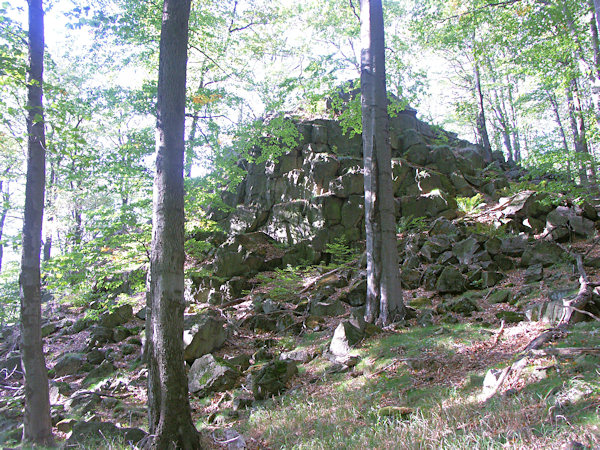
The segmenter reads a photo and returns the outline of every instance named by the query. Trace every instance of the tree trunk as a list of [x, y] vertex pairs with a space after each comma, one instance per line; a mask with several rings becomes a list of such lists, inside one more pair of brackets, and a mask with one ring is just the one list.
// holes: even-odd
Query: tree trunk
[[588, 179], [585, 167], [585, 154], [584, 137], [580, 136], [574, 99], [573, 88], [574, 81], [573, 79], [566, 89], [566, 93], [571, 130], [573, 135], [574, 148], [578, 161], [580, 183], [584, 185], [588, 185]]
[[485, 150], [491, 155], [491, 147], [486, 122], [484, 102], [484, 98], [481, 83], [479, 64], [475, 61], [474, 64], [474, 73], [475, 91], [478, 102], [479, 109], [477, 119], [476, 126], [481, 143]]
[[395, 207], [392, 182], [391, 159], [391, 148], [389, 140], [389, 119], [387, 111], [384, 34], [382, 5], [381, 0], [361, 0], [361, 38], [362, 42], [361, 63], [361, 81], [365, 200], [365, 211], [367, 258], [367, 295], [366, 320], [384, 325], [403, 318], [405, 314], [399, 275], [399, 266], [396, 239]]
[[596, 120], [600, 122], [600, 48], [597, 23], [598, 19], [598, 9], [600, 0], [589, 0], [593, 12], [590, 24], [591, 35], [592, 37], [591, 41], [594, 59], [594, 73], [591, 77], [591, 91], [593, 104], [596, 115]]
[[1, 204], [0, 211], [0, 274], [2, 270], [3, 251], [4, 245], [2, 241], [4, 226], [7, 215], [10, 208], [10, 189], [9, 182], [4, 183], [3, 180], [0, 180], [0, 200]]
[[51, 163], [49, 182], [47, 186], [47, 194], [45, 210], [46, 212], [46, 225], [44, 229], [43, 253], [43, 261], [45, 262], [49, 261], [51, 257], [52, 245], [54, 230], [54, 214], [53, 209], [56, 199], [56, 190], [55, 186], [56, 178], [56, 174], [53, 163]]
[[184, 186], [183, 181], [185, 110], [185, 91], [190, 0], [165, 0], [164, 5], [160, 44], [157, 114], [156, 171], [154, 183], [154, 204], [152, 250], [149, 278], [147, 331], [149, 432], [154, 437], [149, 447], [159, 449], [171, 448], [200, 449], [199, 437], [192, 422], [188, 391], [188, 384], [183, 357], [183, 315], [185, 306], [184, 295]]
[[28, 144], [24, 218], [23, 226], [20, 283], [21, 311], [21, 353], [25, 382], [25, 399], [23, 440], [49, 446], [53, 440], [50, 413], [48, 381], [41, 332], [41, 301], [40, 256], [45, 183], [45, 140], [42, 92], [44, 44], [44, 29], [42, 0], [29, 0], [29, 55], [27, 115]]
[[569, 149], [566, 135], [560, 114], [558, 103], [553, 93], [547, 92], [548, 98], [552, 107], [555, 116], [555, 120], [559, 129], [559, 132], [561, 136], [564, 150], [565, 152], [567, 164], [567, 171], [569, 180], [572, 181], [573, 177], [572, 175], [571, 168], [569, 153]]

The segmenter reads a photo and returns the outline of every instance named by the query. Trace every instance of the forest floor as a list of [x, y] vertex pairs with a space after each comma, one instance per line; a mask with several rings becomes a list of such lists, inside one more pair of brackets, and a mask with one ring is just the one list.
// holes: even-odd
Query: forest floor
[[[290, 380], [283, 394], [237, 409], [235, 399], [249, 390], [243, 377], [236, 390], [221, 392], [202, 398], [191, 396], [194, 422], [201, 433], [205, 448], [245, 448], [255, 449], [410, 448], [600, 448], [600, 321], [592, 320], [560, 328], [537, 322], [506, 323], [495, 316], [501, 311], [518, 311], [512, 303], [488, 303], [489, 296], [500, 289], [510, 290], [515, 297], [523, 294], [523, 269], [513, 269], [497, 287], [482, 291], [478, 299], [479, 310], [467, 317], [457, 314], [452, 322], [432, 314], [431, 322], [421, 327], [414, 318], [401, 326], [391, 327], [361, 341], [353, 351], [359, 361], [352, 367], [337, 364], [323, 357], [341, 317], [328, 317], [296, 334], [258, 333], [239, 326], [216, 356], [250, 355], [263, 348], [274, 355], [294, 349], [307, 351], [311, 360], [299, 365], [299, 373]], [[120, 343], [105, 344], [116, 370], [89, 383], [84, 372], [52, 378], [51, 402], [63, 409], [69, 398], [61, 394], [60, 385], [69, 385], [70, 391], [93, 392], [100, 399], [80, 419], [108, 421], [123, 427], [146, 427], [146, 369], [137, 352], [126, 355]], [[22, 418], [22, 378], [5, 373], [0, 381], [0, 417], [17, 424]], [[532, 293], [529, 302], [546, 302], [554, 289], [578, 289], [578, 278], [571, 264], [562, 263], [547, 270], [541, 289]], [[73, 335], [50, 335], [46, 340], [47, 365], [52, 368], [60, 354], [82, 352], [91, 332], [85, 330]], [[404, 292], [408, 305], [434, 310], [444, 299], [437, 294], [419, 289]], [[86, 309], [65, 303], [52, 303], [46, 314], [74, 318], [85, 315]], [[239, 324], [253, 304], [250, 299], [229, 307], [230, 321]], [[529, 343], [550, 329], [553, 338], [537, 351], [528, 351]], [[581, 241], [571, 248], [600, 257], [600, 249], [591, 241]], [[316, 271], [307, 271], [297, 278], [291, 296], [314, 278]], [[145, 307], [143, 294], [131, 298], [135, 310]], [[600, 282], [600, 272], [596, 269], [587, 270], [591, 282]], [[274, 274], [271, 283], [263, 283], [264, 291], [277, 287], [278, 280]], [[67, 439], [68, 429], [56, 428], [57, 439]], [[128, 326], [143, 328], [143, 321], [136, 318]], [[122, 444], [106, 441], [104, 448], [120, 448]], [[1, 427], [0, 437], [15, 432]]]

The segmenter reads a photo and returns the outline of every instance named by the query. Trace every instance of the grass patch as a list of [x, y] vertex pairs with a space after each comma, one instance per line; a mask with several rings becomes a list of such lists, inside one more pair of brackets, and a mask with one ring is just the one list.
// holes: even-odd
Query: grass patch
[[[524, 384], [506, 393], [500, 393], [484, 403], [479, 397], [486, 370], [499, 365], [491, 365], [479, 371], [463, 371], [464, 384], [445, 382], [443, 362], [439, 367], [440, 375], [435, 379], [422, 378], [424, 373], [438, 368], [425, 365], [449, 359], [448, 366], [465, 347], [489, 341], [492, 335], [489, 330], [474, 323], [409, 329], [398, 333], [381, 335], [366, 342], [357, 350], [362, 359], [351, 375], [327, 372], [327, 362], [319, 357], [307, 365], [302, 377], [320, 374], [309, 383], [283, 396], [265, 401], [243, 415], [239, 424], [241, 433], [251, 436], [263, 445], [273, 448], [299, 449], [430, 448], [458, 449], [471, 448], [553, 448], [557, 445], [575, 440], [591, 448], [600, 446], [600, 384], [598, 370], [578, 374], [572, 361], [545, 360], [533, 362], [521, 376]], [[566, 346], [599, 345], [600, 337], [597, 324], [576, 325], [562, 345]], [[388, 417], [381, 412], [390, 407], [409, 407], [415, 412], [407, 417]], [[306, 345], [313, 345], [321, 340], [321, 335], [314, 333], [305, 336]], [[541, 377], [540, 366], [548, 366]], [[499, 367], [510, 363], [507, 359]]]

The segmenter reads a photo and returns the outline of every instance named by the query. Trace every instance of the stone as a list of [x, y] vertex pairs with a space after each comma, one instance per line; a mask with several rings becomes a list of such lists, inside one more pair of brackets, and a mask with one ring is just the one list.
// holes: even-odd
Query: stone
[[470, 316], [474, 312], [481, 310], [480, 309], [475, 300], [468, 296], [464, 296], [459, 298], [450, 300], [442, 304], [439, 312], [443, 312], [448, 311], [452, 312], [466, 316]]
[[264, 270], [271, 270], [280, 266], [283, 251], [277, 249], [275, 240], [263, 232], [253, 232], [235, 235], [219, 247], [215, 253], [215, 259], [213, 265], [214, 274], [220, 277], [227, 278], [231, 278], [235, 276], [242, 276], [251, 273]]
[[310, 313], [313, 315], [323, 317], [334, 316], [338, 316], [344, 314], [346, 310], [342, 303], [338, 300], [329, 300], [325, 301], [311, 302]]
[[427, 267], [423, 276], [423, 285], [427, 290], [432, 291], [436, 289], [436, 283], [440, 275], [444, 268], [444, 266], [437, 264], [433, 264]]
[[233, 388], [241, 374], [231, 365], [221, 359], [217, 359], [211, 354], [207, 354], [193, 362], [188, 374], [188, 388], [190, 392], [202, 397], [214, 392], [220, 392]]
[[452, 248], [452, 252], [457, 258], [460, 264], [465, 265], [471, 264], [474, 258], [475, 254], [479, 251], [480, 247], [478, 241], [472, 237], [466, 239], [456, 243]]
[[86, 376], [83, 381], [83, 385], [89, 385], [103, 380], [113, 375], [116, 369], [113, 363], [107, 360], [105, 360], [98, 366], [90, 371]]
[[488, 302], [492, 304], [503, 303], [510, 303], [513, 297], [511, 291], [507, 289], [503, 289], [495, 291], [488, 296]]
[[[443, 215], [448, 218], [452, 218], [456, 217], [456, 211], [457, 207], [455, 199], [440, 191], [434, 191], [430, 193], [422, 195], [404, 196], [400, 198], [401, 213], [403, 217], [419, 217], [434, 218]], [[448, 215], [444, 214], [448, 211]]]
[[381, 417], [385, 417], [400, 418], [406, 420], [414, 413], [414, 409], [409, 407], [388, 406], [380, 408], [377, 412], [377, 415]]
[[451, 221], [443, 217], [440, 217], [435, 220], [432, 223], [428, 233], [431, 236], [435, 236], [440, 235], [445, 236], [454, 235], [458, 234], [458, 227]]
[[400, 276], [402, 287], [409, 290], [416, 289], [419, 287], [422, 275], [418, 269], [406, 269], [402, 270]]
[[132, 335], [132, 331], [129, 329], [123, 326], [118, 326], [113, 330], [112, 339], [115, 342], [120, 342]]
[[57, 430], [63, 433], [69, 433], [77, 422], [77, 420], [72, 418], [68, 419], [64, 419], [59, 421], [56, 425]]
[[501, 311], [497, 313], [496, 312], [496, 317], [500, 320], [504, 320], [505, 322], [510, 324], [513, 323], [518, 323], [525, 320], [526, 318], [524, 314], [513, 311], [507, 311]]
[[68, 412], [84, 415], [88, 413], [96, 410], [101, 401], [101, 396], [94, 392], [91, 392], [87, 390], [79, 390], [72, 393], [68, 400], [65, 403], [65, 410]]
[[366, 302], [367, 283], [366, 279], [360, 279], [352, 284], [348, 290], [340, 296], [340, 300], [345, 303], [353, 307], [363, 306]]
[[454, 153], [450, 147], [443, 145], [434, 147], [431, 153], [431, 159], [433, 166], [445, 175], [449, 175], [456, 172], [457, 166], [457, 159]]
[[55, 377], [62, 377], [68, 375], [73, 375], [78, 374], [85, 362], [86, 357], [82, 354], [76, 353], [67, 353], [59, 357], [53, 368]]
[[120, 440], [129, 445], [134, 445], [138, 443], [146, 437], [146, 433], [138, 428], [120, 428], [110, 422], [90, 421], [88, 422], [77, 422], [72, 427], [72, 432], [67, 442], [67, 446], [73, 446], [84, 445], [89, 446], [94, 442], [99, 445], [116, 440]]
[[55, 333], [59, 328], [59, 327], [58, 323], [54, 322], [44, 324], [41, 328], [42, 338], [49, 336], [51, 334]]
[[297, 364], [293, 361], [289, 361], [275, 360], [258, 367], [250, 374], [252, 391], [255, 399], [260, 400], [264, 399], [272, 395], [278, 395], [285, 390], [286, 384], [292, 377], [298, 373]]
[[543, 278], [543, 268], [542, 264], [536, 264], [527, 268], [524, 275], [524, 279], [525, 283], [531, 283], [541, 281]]
[[525, 250], [527, 245], [527, 239], [521, 236], [511, 236], [501, 239], [501, 253], [507, 256], [516, 257], [521, 256]]
[[599, 217], [597, 210], [586, 200], [584, 200], [581, 205], [582, 215], [585, 218], [594, 221], [598, 221]]
[[493, 256], [493, 261], [501, 271], [506, 271], [510, 270], [514, 268], [514, 261], [509, 257], [505, 255], [501, 254], [498, 254]]
[[423, 245], [420, 250], [421, 255], [428, 261], [434, 261], [438, 256], [444, 252], [451, 250], [452, 241], [448, 237], [444, 236], [433, 236], [426, 241]]
[[138, 351], [138, 347], [134, 345], [127, 343], [125, 343], [121, 345], [120, 350], [123, 355], [129, 355], [134, 354]]
[[100, 315], [99, 322], [101, 326], [108, 328], [114, 328], [127, 322], [133, 318], [133, 309], [131, 305], [127, 304], [123, 304], [113, 309], [110, 312]]
[[551, 232], [554, 240], [561, 241], [566, 239], [571, 232], [579, 236], [586, 237], [594, 236], [595, 229], [593, 221], [581, 215], [573, 208], [563, 206], [559, 206], [549, 213], [546, 218], [546, 228], [547, 232]]
[[362, 196], [364, 189], [364, 177], [362, 173], [358, 172], [348, 172], [336, 178], [330, 182], [330, 191], [336, 196], [342, 198], [348, 198], [352, 195], [358, 194]]
[[553, 265], [560, 262], [564, 258], [565, 254], [564, 252], [556, 243], [547, 241], [539, 241], [531, 248], [526, 250], [523, 254], [521, 260], [521, 267], [528, 267], [533, 265], [540, 264], [545, 267]]
[[427, 145], [420, 143], [418, 143], [411, 146], [406, 152], [404, 156], [406, 160], [412, 163], [417, 165], [424, 166], [429, 162], [430, 151]]
[[455, 267], [449, 266], [444, 268], [437, 280], [435, 287], [438, 292], [443, 293], [461, 293], [467, 290], [467, 283], [465, 278]]
[[208, 353], [218, 350], [226, 341], [228, 334], [225, 325], [225, 319], [215, 312], [209, 312], [198, 314], [189, 314], [184, 316], [184, 333], [183, 337], [184, 343], [184, 359], [189, 362], [193, 361]]
[[313, 358], [312, 354], [308, 350], [299, 348], [288, 352], [284, 352], [280, 355], [279, 359], [286, 361], [294, 361], [301, 364], [306, 363], [312, 360]]
[[518, 193], [511, 198], [500, 198], [500, 204], [509, 203], [502, 210], [503, 216], [511, 218], [518, 218], [523, 219], [527, 217], [539, 217], [545, 215], [551, 210], [551, 206], [547, 206], [542, 203], [542, 201], [548, 194], [527, 190]]
[[105, 353], [103, 350], [97, 349], [92, 349], [86, 354], [86, 358], [87, 362], [93, 365], [97, 365], [104, 361], [105, 357]]
[[331, 354], [337, 357], [347, 357], [351, 348], [363, 339], [364, 333], [361, 329], [353, 324], [348, 320], [343, 320], [338, 326], [335, 331], [329, 347]]
[[483, 287], [490, 287], [494, 286], [504, 279], [504, 275], [500, 272], [492, 271], [487, 270], [482, 272], [481, 278], [481, 282]]
[[497, 237], [494, 237], [487, 239], [484, 244], [484, 247], [487, 252], [492, 256], [498, 255], [500, 253], [502, 245], [502, 241], [498, 238]]
[[8, 356], [7, 358], [0, 361], [0, 374], [4, 379], [10, 375], [15, 376], [15, 375], [19, 376], [22, 374], [22, 370], [21, 359], [20, 355], [16, 355], [12, 356]]
[[68, 334], [76, 334], [82, 331], [90, 326], [93, 322], [90, 318], [82, 317], [81, 317], [74, 322], [67, 330]]
[[105, 344], [113, 341], [113, 329], [99, 325], [94, 326], [90, 327], [90, 335], [88, 341], [87, 348], [91, 349], [96, 346]]

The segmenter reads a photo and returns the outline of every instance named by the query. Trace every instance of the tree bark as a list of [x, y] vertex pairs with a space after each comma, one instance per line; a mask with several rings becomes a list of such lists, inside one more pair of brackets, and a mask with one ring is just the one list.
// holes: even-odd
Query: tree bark
[[558, 126], [561, 136], [566, 157], [567, 165], [567, 171], [569, 180], [572, 181], [573, 177], [571, 171], [571, 167], [569, 153], [569, 149], [566, 135], [560, 114], [558, 103], [553, 93], [547, 92], [548, 98], [552, 107], [555, 116], [555, 120]]
[[365, 200], [365, 213], [367, 256], [367, 302], [365, 318], [368, 322], [375, 322], [385, 325], [404, 317], [405, 313], [400, 282], [396, 235], [395, 207], [392, 182], [391, 159], [391, 148], [389, 138], [389, 120], [387, 109], [383, 15], [381, 0], [361, 0], [361, 82]]
[[476, 127], [483, 147], [484, 147], [485, 151], [491, 154], [491, 147], [486, 122], [485, 112], [483, 90], [482, 92], [480, 70], [476, 60], [474, 63], [474, 73], [475, 91], [478, 102], [479, 110], [476, 123]]
[[46, 224], [44, 234], [45, 237], [43, 243], [43, 261], [45, 262], [49, 261], [51, 257], [54, 228], [54, 216], [52, 211], [49, 216], [48, 212], [53, 210], [53, 206], [56, 199], [55, 187], [56, 177], [56, 173], [52, 164], [51, 163], [49, 182], [49, 186], [47, 186], [47, 191], [49, 191], [47, 195], [45, 211], [46, 211]]
[[149, 432], [153, 439], [149, 444], [150, 448], [162, 449], [171, 448], [196, 449], [200, 448], [199, 436], [192, 422], [188, 391], [188, 385], [183, 356], [184, 270], [184, 185], [183, 181], [185, 112], [185, 91], [190, 0], [165, 0], [164, 4], [160, 43], [156, 143], [156, 173], [154, 183], [154, 204], [152, 249], [149, 278], [147, 332]]
[[40, 256], [45, 184], [45, 145], [44, 114], [42, 100], [43, 61], [44, 51], [44, 28], [42, 0], [29, 0], [29, 54], [27, 114], [28, 148], [22, 247], [20, 282], [21, 312], [21, 353], [25, 382], [25, 400], [23, 440], [49, 446], [53, 441], [50, 411], [48, 381], [41, 332], [41, 301]]
[[0, 200], [1, 204], [0, 209], [0, 274], [2, 270], [2, 266], [4, 245], [2, 241], [3, 234], [5, 221], [10, 207], [10, 192], [9, 181], [5, 182], [2, 180], [0, 180]]
[[580, 135], [580, 132], [577, 120], [577, 113], [574, 100], [574, 90], [573, 85], [576, 84], [575, 80], [571, 80], [570, 84], [566, 87], [566, 93], [570, 124], [573, 137], [574, 147], [576, 156], [578, 156], [578, 162], [580, 183], [584, 185], [590, 184], [589, 182], [585, 166], [585, 154], [587, 153], [585, 149], [585, 137]]

